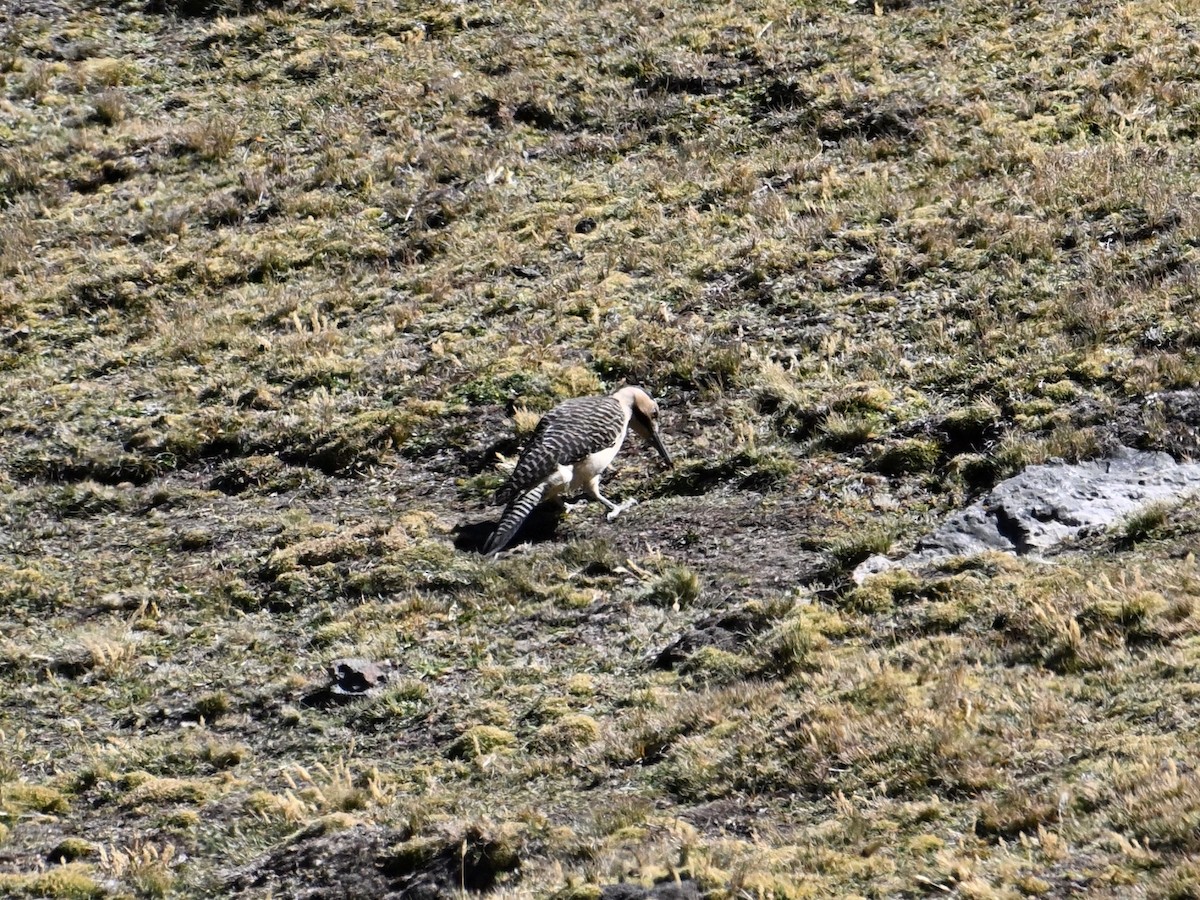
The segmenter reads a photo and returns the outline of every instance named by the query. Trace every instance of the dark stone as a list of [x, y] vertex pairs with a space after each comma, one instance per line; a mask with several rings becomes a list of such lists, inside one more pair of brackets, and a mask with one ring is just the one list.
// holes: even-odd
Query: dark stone
[[701, 648], [708, 646], [732, 653], [739, 651], [757, 634], [764, 628], [766, 620], [762, 615], [756, 615], [744, 608], [709, 616], [696, 623], [690, 630], [681, 635], [659, 653], [653, 664], [654, 668], [670, 670], [681, 664]]
[[334, 693], [355, 695], [364, 693], [388, 681], [388, 674], [375, 663], [364, 659], [348, 658], [335, 660], [329, 666], [330, 677], [333, 682], [329, 690]]

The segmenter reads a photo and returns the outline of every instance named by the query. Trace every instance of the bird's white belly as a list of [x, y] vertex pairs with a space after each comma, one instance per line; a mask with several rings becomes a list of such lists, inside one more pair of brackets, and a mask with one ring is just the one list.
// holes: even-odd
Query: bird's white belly
[[604, 471], [612, 462], [620, 448], [620, 441], [613, 446], [589, 455], [575, 464], [570, 481], [570, 485], [572, 492], [584, 490], [592, 480]]
[[544, 500], [566, 493], [572, 495], [582, 492], [588, 492], [591, 484], [612, 462], [622, 446], [627, 431], [623, 430], [613, 445], [591, 454], [573, 464], [560, 464], [544, 482], [547, 489]]

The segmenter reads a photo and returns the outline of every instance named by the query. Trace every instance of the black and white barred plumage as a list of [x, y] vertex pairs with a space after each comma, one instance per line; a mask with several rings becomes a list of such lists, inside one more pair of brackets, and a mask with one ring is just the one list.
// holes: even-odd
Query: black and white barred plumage
[[575, 463], [590, 455], [613, 445], [626, 431], [629, 415], [615, 395], [571, 399], [548, 411], [540, 420], [529, 443], [521, 455], [508, 481], [495, 495], [495, 503], [507, 503], [551, 475], [559, 465]]
[[599, 478], [620, 449], [630, 425], [652, 443], [667, 463], [672, 463], [657, 431], [657, 405], [641, 388], [627, 387], [610, 396], [579, 398], [566, 401], [544, 414], [507, 482], [495, 495], [495, 502], [507, 504], [498, 526], [483, 548], [484, 553], [497, 552], [506, 546], [538, 503], [569, 490], [585, 492], [603, 503], [614, 517], [625, 508], [612, 503], [599, 492]]

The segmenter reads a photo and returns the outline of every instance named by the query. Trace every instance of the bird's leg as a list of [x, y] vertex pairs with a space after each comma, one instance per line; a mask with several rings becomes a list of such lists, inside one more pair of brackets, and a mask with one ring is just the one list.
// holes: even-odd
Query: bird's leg
[[611, 521], [623, 512], [638, 503], [637, 499], [631, 497], [619, 505], [614, 505], [607, 515], [607, 519]]
[[607, 519], [611, 521], [637, 502], [635, 498], [631, 498], [621, 504], [616, 504], [611, 501], [602, 495], [599, 489], [599, 478], [598, 476], [589, 483], [588, 492], [591, 496], [601, 502], [608, 510]]

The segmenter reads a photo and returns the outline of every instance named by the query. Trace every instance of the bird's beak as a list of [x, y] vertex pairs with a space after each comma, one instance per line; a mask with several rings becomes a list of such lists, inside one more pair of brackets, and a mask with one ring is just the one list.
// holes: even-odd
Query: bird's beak
[[672, 459], [662, 440], [660, 435], [657, 429], [654, 429], [649, 432], [649, 438], [652, 444], [664, 461], [668, 467], [673, 468], [674, 464]]

